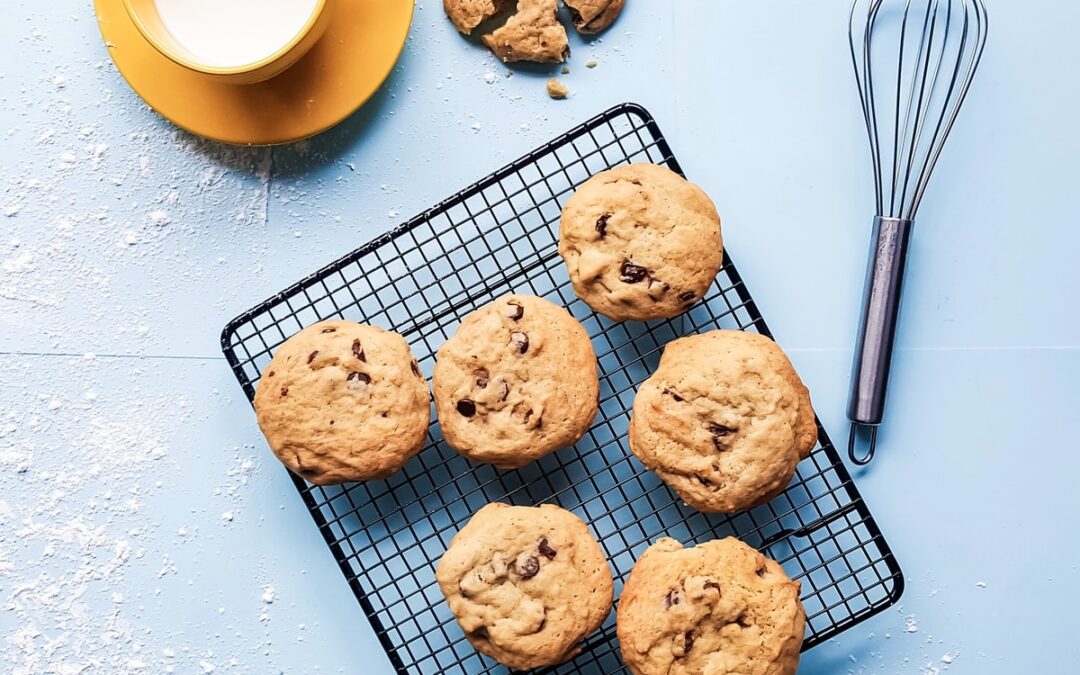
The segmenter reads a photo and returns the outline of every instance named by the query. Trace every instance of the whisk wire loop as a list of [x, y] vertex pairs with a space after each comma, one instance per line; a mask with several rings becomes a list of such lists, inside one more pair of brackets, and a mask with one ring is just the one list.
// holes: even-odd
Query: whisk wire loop
[[[989, 28], [984, 0], [853, 0], [849, 17], [849, 46], [870, 147], [874, 176], [877, 215], [913, 220], [981, 60]], [[884, 77], [894, 82], [882, 92], [874, 83]], [[893, 39], [884, 36], [891, 31]]]

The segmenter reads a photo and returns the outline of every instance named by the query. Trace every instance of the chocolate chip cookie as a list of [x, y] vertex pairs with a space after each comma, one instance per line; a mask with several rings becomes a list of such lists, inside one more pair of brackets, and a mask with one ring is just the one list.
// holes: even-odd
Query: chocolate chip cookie
[[679, 315], [704, 296], [722, 266], [722, 243], [720, 219], [711, 200], [702, 190], [666, 168], [651, 164], [631, 164], [596, 174], [580, 186], [564, 207], [560, 223], [559, 251], [565, 262], [576, 294], [597, 311], [615, 320], [646, 320]]
[[517, 468], [556, 449], [576, 443], [587, 430], [597, 412], [599, 388], [595, 352], [583, 327], [564, 309], [535, 296], [507, 295], [468, 315], [451, 338], [439, 349], [433, 378], [435, 402], [442, 432], [447, 443], [469, 458], [504, 468]]
[[604, 553], [583, 522], [576, 515], [556, 506], [524, 507], [493, 503], [483, 507], [455, 537], [437, 567], [437, 580], [451, 610], [473, 647], [512, 669], [526, 669], [561, 663], [578, 653], [581, 640], [598, 629], [611, 610], [614, 583]]
[[504, 62], [523, 61], [559, 63], [564, 61], [570, 54], [566, 30], [557, 18], [557, 0], [518, 0], [518, 11], [502, 26], [483, 38], [484, 43]]
[[430, 416], [430, 402], [427, 384], [405, 340], [399, 335], [374, 326], [334, 319], [309, 326], [282, 343], [265, 369], [255, 391], [254, 404], [259, 426], [276, 456], [291, 470], [313, 484], [324, 485], [386, 477], [398, 470], [423, 447]]
[[800, 584], [789, 579], [779, 565], [733, 537], [687, 548], [667, 537], [650, 546], [636, 563], [622, 593], [617, 612], [617, 632], [624, 661], [635, 675], [795, 675], [805, 628], [805, 613], [799, 598]]
[[646, 467], [656, 472], [690, 506], [703, 512], [732, 512], [753, 507], [770, 499], [787, 487], [799, 461], [807, 456], [817, 442], [817, 429], [809, 393], [783, 351], [766, 336], [738, 331], [717, 330], [679, 339], [667, 344], [656, 372], [641, 385], [635, 397], [629, 432], [630, 448]]
[[570, 13], [573, 25], [581, 33], [587, 35], [595, 34], [604, 30], [612, 24], [622, 10], [625, 0], [564, 0]]

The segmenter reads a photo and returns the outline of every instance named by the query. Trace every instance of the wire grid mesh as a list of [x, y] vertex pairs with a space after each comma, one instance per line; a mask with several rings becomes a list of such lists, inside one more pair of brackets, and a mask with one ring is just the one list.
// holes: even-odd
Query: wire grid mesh
[[[294, 476], [294, 481], [398, 673], [504, 673], [506, 669], [475, 652], [454, 620], [434, 580], [435, 566], [451, 539], [476, 510], [492, 500], [520, 504], [557, 503], [583, 517], [607, 553], [615, 575], [617, 595], [636, 560], [650, 543], [665, 535], [693, 544], [733, 534], [779, 561], [800, 583], [808, 620], [805, 647], [810, 648], [897, 602], [903, 586], [899, 567], [824, 431], [787, 491], [764, 506], [733, 515], [705, 515], [684, 507], [655, 475], [645, 470], [628, 450], [626, 435], [635, 389], [657, 366], [664, 343], [683, 335], [721, 327], [769, 333], [729, 256], [708, 295], [681, 318], [646, 323], [614, 323], [596, 314], [575, 297], [555, 245], [562, 204], [580, 183], [596, 172], [629, 162], [654, 162], [682, 172], [653, 119], [639, 105], [623, 104], [603, 113], [238, 317], [222, 332], [223, 349], [248, 397], [275, 348], [293, 333], [320, 319], [343, 318], [380, 325], [405, 335], [426, 374], [431, 373], [437, 348], [452, 334], [465, 314], [509, 292], [536, 294], [564, 306], [583, 323], [597, 350], [601, 383], [600, 411], [591, 429], [579, 443], [511, 472], [471, 463], [444, 444], [439, 427], [433, 421], [424, 450], [401, 471], [385, 480], [330, 487], [314, 487]], [[612, 614], [600, 631], [587, 638], [577, 659], [544, 672], [605, 674], [622, 672]]]

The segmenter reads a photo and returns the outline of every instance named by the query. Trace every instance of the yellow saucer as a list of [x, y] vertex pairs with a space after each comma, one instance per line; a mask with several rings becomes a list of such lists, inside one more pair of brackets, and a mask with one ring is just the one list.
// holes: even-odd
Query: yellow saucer
[[267, 145], [291, 142], [313, 136], [341, 122], [369, 99], [388, 76], [404, 46], [413, 14], [413, 0], [336, 0], [326, 33], [300, 61], [276, 77], [256, 84], [225, 84], [179, 65], [156, 50], [136, 28], [125, 9], [123, 0], [95, 0], [95, 8], [101, 32], [115, 65], [133, 89], [158, 113], [182, 128], [204, 137], [233, 144]]

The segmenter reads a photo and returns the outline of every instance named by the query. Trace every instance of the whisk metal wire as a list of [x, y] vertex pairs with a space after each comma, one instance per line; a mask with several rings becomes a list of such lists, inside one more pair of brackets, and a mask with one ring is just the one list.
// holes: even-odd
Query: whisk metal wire
[[[847, 414], [853, 423], [849, 440], [849, 457], [857, 464], [867, 464], [873, 457], [877, 441], [877, 428], [882, 419], [911, 228], [930, 180], [982, 60], [988, 33], [988, 15], [983, 0], [853, 0], [849, 17], [849, 47], [869, 142], [874, 173], [876, 214], [866, 288], [853, 369], [851, 397]], [[868, 432], [869, 447], [861, 456], [855, 451], [856, 435], [860, 428]], [[895, 83], [895, 87], [875, 87], [876, 76]]]
[[[983, 55], [988, 33], [988, 16], [983, 0], [905, 0], [895, 63], [895, 97], [893, 101], [892, 158], [883, 157], [881, 127], [874, 81], [873, 43], [881, 22], [889, 20], [882, 12], [883, 7], [902, 4], [885, 0], [853, 0], [849, 19], [849, 46], [870, 144], [874, 170], [877, 216], [914, 220], [929, 181], [968, 92]], [[891, 176], [883, 175], [888, 159], [892, 159]], [[866, 9], [864, 24], [859, 8], [864, 5]], [[943, 73], [949, 83], [943, 92]], [[917, 44], [913, 55], [911, 44], [916, 39]]]

